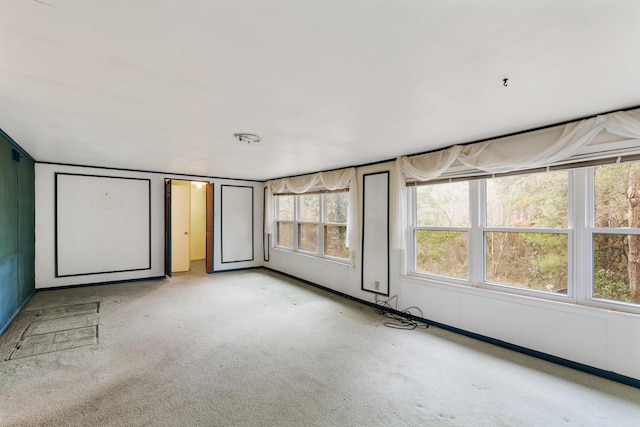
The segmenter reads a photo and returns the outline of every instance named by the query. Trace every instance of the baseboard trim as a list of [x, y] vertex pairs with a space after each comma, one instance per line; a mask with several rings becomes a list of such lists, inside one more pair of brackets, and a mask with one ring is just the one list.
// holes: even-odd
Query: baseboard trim
[[36, 289], [36, 292], [40, 292], [52, 290], [56, 290], [65, 289], [86, 287], [103, 285], [120, 284], [125, 283], [146, 281], [157, 280], [162, 280], [166, 278], [166, 276], [155, 276], [153, 277], [128, 279], [112, 281], [107, 281], [91, 283], [87, 283], [71, 285], [56, 286], [52, 287], [40, 288]]
[[261, 267], [267, 270], [329, 292], [374, 308], [379, 309], [432, 326], [452, 332], [507, 349], [563, 366], [613, 381], [636, 388], [640, 389], [640, 380], [613, 372], [590, 366], [510, 343], [490, 337], [468, 331], [406, 313], [363, 300], [301, 278], [266, 267]]
[[258, 266], [255, 266], [251, 267], [246, 267], [231, 269], [219, 270], [215, 270], [207, 274], [217, 274], [229, 272], [236, 272], [246, 270], [252, 270], [265, 268], [266, 267]]

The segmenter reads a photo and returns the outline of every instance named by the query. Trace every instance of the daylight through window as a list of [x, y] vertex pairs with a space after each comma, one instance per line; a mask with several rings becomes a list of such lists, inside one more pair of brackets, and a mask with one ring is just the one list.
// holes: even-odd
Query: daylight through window
[[409, 187], [410, 202], [413, 263], [412, 274], [445, 282], [460, 283], [557, 300], [640, 312], [640, 161], [617, 164], [533, 173], [513, 174], [492, 178], [449, 183], [425, 184]]
[[344, 260], [349, 258], [349, 252], [346, 246], [348, 195], [348, 191], [337, 191], [322, 193], [312, 193], [297, 195], [275, 195], [276, 217], [276, 246], [280, 248], [320, 256]]

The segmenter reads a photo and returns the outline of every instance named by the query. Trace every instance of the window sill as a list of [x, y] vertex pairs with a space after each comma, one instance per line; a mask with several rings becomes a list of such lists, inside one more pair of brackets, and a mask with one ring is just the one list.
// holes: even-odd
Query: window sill
[[354, 265], [353, 261], [349, 260], [332, 257], [324, 256], [319, 255], [308, 252], [299, 251], [295, 251], [287, 248], [274, 246], [272, 249], [273, 251], [314, 259], [331, 263], [341, 265], [347, 267], [353, 267]]
[[576, 304], [575, 297], [563, 294], [532, 290], [525, 288], [486, 282], [477, 283], [473, 283], [467, 280], [444, 276], [439, 276], [419, 273], [412, 270], [407, 277], [413, 277], [419, 280], [423, 280], [432, 283], [438, 283], [444, 286], [448, 286], [455, 285], [464, 288], [473, 288], [485, 290], [501, 294], [521, 296], [531, 298], [535, 300], [555, 301], [565, 303], [571, 303]]
[[628, 318], [630, 317], [637, 318], [640, 313], [630, 310], [623, 310], [627, 307], [612, 307], [592, 301], [578, 303], [571, 299], [562, 300], [555, 298], [548, 298], [538, 297], [526, 294], [493, 289], [487, 286], [471, 284], [467, 282], [456, 282], [437, 279], [433, 276], [427, 277], [411, 274], [401, 276], [401, 284], [422, 286], [449, 292], [463, 294], [475, 297], [491, 299], [504, 302], [558, 311], [565, 313], [569, 312], [578, 315], [585, 315], [610, 320], [612, 315]]

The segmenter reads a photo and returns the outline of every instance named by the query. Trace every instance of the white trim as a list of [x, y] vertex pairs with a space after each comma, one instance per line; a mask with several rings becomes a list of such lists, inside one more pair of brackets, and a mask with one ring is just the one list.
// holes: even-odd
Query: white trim
[[352, 260], [330, 256], [323, 256], [309, 252], [299, 250], [295, 251], [285, 247], [281, 247], [275, 246], [273, 250], [284, 253], [315, 259], [325, 261], [344, 266], [353, 267], [354, 263]]
[[632, 319], [637, 319], [637, 314], [630, 312], [617, 309], [610, 309], [588, 305], [575, 304], [568, 300], [560, 300], [541, 298], [535, 296], [524, 294], [520, 294], [473, 286], [464, 285], [407, 275], [401, 277], [401, 282], [416, 285], [485, 298], [509, 303], [550, 309], [562, 313], [577, 314], [594, 318], [605, 319], [609, 319], [612, 313], [624, 317]]
[[[410, 190], [408, 219], [411, 225], [408, 229], [408, 251], [410, 256], [406, 263], [409, 268], [409, 273], [403, 276], [441, 284], [488, 290], [494, 292], [524, 296], [542, 300], [555, 301], [594, 308], [621, 311], [634, 314], [640, 314], [640, 304], [600, 299], [593, 296], [594, 287], [593, 240], [595, 234], [626, 235], [640, 235], [640, 228], [630, 228], [626, 227], [610, 228], [594, 227], [595, 217], [595, 167], [567, 170], [568, 182], [568, 228], [496, 227], [486, 227], [486, 179], [469, 181], [470, 213], [471, 227], [446, 227], [416, 226], [417, 206], [416, 190]], [[486, 232], [563, 234], [567, 236], [567, 294], [562, 294], [540, 290], [535, 290], [513, 285], [492, 282], [485, 280], [485, 236]], [[416, 264], [415, 230], [451, 231], [468, 232], [468, 251], [469, 275], [468, 280], [418, 271]]]

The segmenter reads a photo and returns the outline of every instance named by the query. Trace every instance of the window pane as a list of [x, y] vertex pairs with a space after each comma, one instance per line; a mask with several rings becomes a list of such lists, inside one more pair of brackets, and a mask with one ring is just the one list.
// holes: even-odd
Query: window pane
[[320, 194], [313, 194], [311, 195], [300, 195], [300, 215], [299, 220], [305, 222], [319, 222], [320, 218]]
[[[635, 194], [640, 193], [640, 162], [625, 163], [596, 167], [595, 172], [595, 226], [600, 228], [611, 227], [627, 227], [640, 228], [640, 204], [632, 204], [627, 194]], [[635, 200], [640, 202], [640, 197], [636, 195]], [[629, 218], [633, 220], [629, 224]]]
[[416, 270], [422, 272], [465, 279], [468, 278], [468, 232], [452, 231], [416, 230], [415, 235], [416, 259]]
[[346, 239], [346, 226], [330, 226], [328, 225], [324, 227], [325, 233], [324, 232], [325, 244], [325, 254], [330, 256], [348, 259], [349, 257], [348, 249], [345, 245]]
[[293, 248], [293, 233], [294, 235], [293, 223], [281, 222], [277, 222], [277, 245], [286, 247]]
[[640, 303], [640, 246], [640, 236], [634, 235], [606, 234], [594, 234], [593, 238], [594, 248], [594, 282], [593, 297], [622, 302]]
[[558, 171], [496, 178], [486, 180], [487, 220], [487, 227], [524, 227], [547, 228], [566, 228], [568, 223], [568, 171]]
[[277, 207], [277, 219], [281, 220], [292, 221], [294, 220], [295, 196], [291, 195], [285, 195], [281, 196], [275, 196]]
[[486, 269], [485, 274], [486, 281], [519, 287], [557, 293], [566, 293], [568, 280], [568, 238], [567, 234], [535, 233], [485, 232]]
[[326, 217], [327, 222], [336, 223], [347, 223], [348, 196], [348, 192], [340, 192], [336, 193], [329, 193], [325, 195], [326, 207]]
[[465, 227], [469, 226], [469, 182], [459, 182], [457, 183], [450, 183], [427, 185], [416, 187], [417, 225], [422, 226]]
[[299, 224], [299, 239], [298, 246], [300, 250], [318, 253], [318, 225], [312, 224]]

